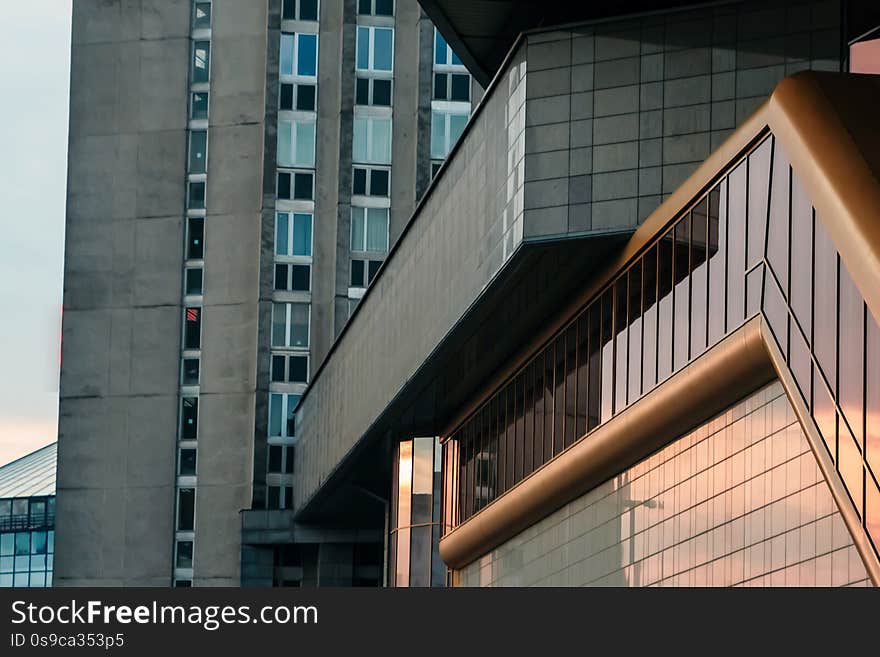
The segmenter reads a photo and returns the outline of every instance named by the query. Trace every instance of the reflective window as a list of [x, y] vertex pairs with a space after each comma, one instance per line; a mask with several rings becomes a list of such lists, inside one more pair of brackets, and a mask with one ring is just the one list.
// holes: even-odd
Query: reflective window
[[351, 234], [351, 251], [387, 251], [389, 236], [389, 208], [368, 208], [352, 207]]
[[280, 48], [280, 75], [313, 78], [317, 76], [318, 46], [318, 38], [317, 34], [291, 33], [282, 33]]
[[316, 122], [312, 120], [291, 120], [279, 119], [277, 137], [277, 161], [280, 166], [297, 167], [315, 167], [315, 144]]
[[210, 41], [195, 41], [193, 45], [192, 83], [207, 83], [209, 79], [210, 53]]
[[282, 11], [282, 20], [318, 21], [318, 0], [283, 0]]
[[383, 72], [391, 72], [393, 68], [393, 28], [387, 27], [379, 27], [357, 26], [356, 67], [359, 70]]
[[442, 159], [446, 157], [461, 135], [469, 119], [469, 112], [433, 110], [431, 120], [431, 158]]
[[391, 164], [391, 150], [392, 128], [391, 118], [361, 117], [355, 117], [354, 122], [353, 145], [353, 161], [359, 163]]
[[309, 347], [309, 326], [310, 304], [306, 303], [273, 303], [272, 346], [283, 347]]

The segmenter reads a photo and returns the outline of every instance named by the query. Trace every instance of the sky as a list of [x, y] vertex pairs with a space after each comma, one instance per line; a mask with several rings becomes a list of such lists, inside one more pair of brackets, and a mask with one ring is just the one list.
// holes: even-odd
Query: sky
[[57, 430], [67, 149], [71, 0], [45, 0], [41, 2], [2, 0], [0, 4], [0, 465], [56, 440]]

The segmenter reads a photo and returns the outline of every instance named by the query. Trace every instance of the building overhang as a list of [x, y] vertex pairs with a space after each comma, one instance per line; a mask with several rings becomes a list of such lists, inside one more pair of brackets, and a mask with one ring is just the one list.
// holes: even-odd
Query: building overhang
[[461, 60], [482, 86], [487, 86], [498, 70], [520, 33], [533, 29], [584, 21], [666, 9], [701, 3], [690, 0], [594, 0], [590, 2], [572, 2], [568, 0], [419, 0], [424, 10]]

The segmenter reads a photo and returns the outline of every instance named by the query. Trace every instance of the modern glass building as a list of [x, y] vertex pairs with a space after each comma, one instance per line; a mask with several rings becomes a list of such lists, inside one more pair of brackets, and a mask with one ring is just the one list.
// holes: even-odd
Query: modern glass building
[[53, 582], [56, 465], [57, 459], [57, 443], [53, 443], [0, 467], [0, 587], [51, 587]]
[[[288, 0], [185, 2], [131, 16], [90, 0], [74, 2], [70, 167], [61, 413], [58, 583], [114, 585], [405, 586], [478, 585], [880, 585], [880, 379], [880, 185], [876, 123], [867, 108], [876, 105], [880, 8], [869, 0], [598, 1]], [[137, 112], [119, 99], [143, 97]]]

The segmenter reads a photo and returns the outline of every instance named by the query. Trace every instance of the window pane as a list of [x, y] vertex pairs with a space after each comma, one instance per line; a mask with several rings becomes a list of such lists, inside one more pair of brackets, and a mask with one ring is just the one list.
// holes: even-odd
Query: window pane
[[467, 75], [452, 75], [451, 92], [451, 100], [456, 101], [470, 101], [470, 77]]
[[350, 283], [352, 287], [365, 287], [364, 268], [365, 264], [363, 260], [351, 260], [351, 270]]
[[385, 251], [388, 247], [388, 218], [389, 216], [387, 208], [369, 208], [367, 211], [367, 223], [366, 250], [371, 251]]
[[445, 114], [438, 112], [432, 112], [431, 127], [431, 158], [440, 159], [445, 158], [446, 154], [446, 143], [445, 136], [446, 132], [445, 119]]
[[188, 223], [189, 234], [188, 237], [187, 258], [191, 259], [201, 259], [203, 256], [203, 244], [204, 218], [189, 218]]
[[296, 134], [294, 160], [294, 164], [298, 166], [313, 167], [315, 162], [315, 123], [302, 121], [295, 124]]
[[316, 87], [313, 85], [307, 85], [301, 84], [297, 86], [297, 101], [296, 106], [298, 110], [311, 111], [315, 111], [315, 101]]
[[282, 420], [282, 403], [283, 395], [275, 393], [271, 393], [269, 401], [269, 436], [281, 436]]
[[357, 47], [356, 68], [361, 69], [369, 69], [369, 53], [370, 49], [369, 44], [370, 30], [366, 27], [358, 27], [357, 32]]
[[291, 356], [289, 360], [290, 375], [289, 377], [291, 382], [307, 382], [308, 372], [308, 357], [304, 356]]
[[279, 290], [286, 290], [288, 285], [288, 266], [284, 264], [275, 264], [274, 289]]
[[193, 24], [194, 29], [210, 28], [211, 4], [207, 2], [195, 2], [195, 8]]
[[294, 182], [293, 199], [311, 200], [313, 196], [313, 177], [311, 174], [301, 173], [294, 173]]
[[295, 303], [291, 304], [291, 346], [298, 347], [304, 347], [308, 346], [309, 340], [309, 304]]
[[208, 108], [208, 93], [206, 92], [192, 93], [192, 119], [203, 119], [207, 118]]
[[293, 140], [292, 121], [278, 120], [277, 145], [277, 161], [280, 166], [293, 166], [293, 161], [292, 154]]
[[182, 399], [181, 422], [181, 438], [185, 440], [195, 440], [197, 437], [198, 415], [198, 398], [194, 397], [187, 397]]
[[368, 161], [367, 154], [367, 142], [368, 120], [361, 118], [355, 118], [353, 128], [353, 160], [356, 162], [364, 162]]
[[378, 106], [391, 106], [391, 80], [375, 79], [373, 82], [373, 97], [372, 104]]
[[446, 55], [447, 51], [447, 45], [443, 36], [435, 28], [435, 47], [434, 64], [447, 64], [447, 59]]
[[365, 15], [370, 15], [372, 12], [372, 0], [358, 0], [358, 14]]
[[185, 531], [193, 530], [194, 525], [194, 513], [195, 493], [195, 489], [180, 489], [178, 496], [178, 529]]
[[180, 449], [180, 475], [196, 475], [196, 449]]
[[837, 305], [837, 286], [838, 260], [837, 253], [819, 217], [814, 218], [814, 280], [813, 313], [814, 319], [813, 350], [832, 390], [836, 390]]
[[275, 303], [273, 306], [272, 346], [286, 346], [286, 316], [287, 304]]
[[289, 217], [288, 213], [276, 213], [276, 226], [275, 249], [276, 255], [288, 255], [288, 231]]
[[308, 291], [310, 288], [310, 265], [292, 265], [292, 272], [291, 276], [292, 284], [292, 289], [295, 291]]
[[781, 286], [784, 293], [788, 295], [789, 219], [790, 165], [787, 157], [781, 148], [778, 140], [774, 140], [770, 208], [767, 247], [767, 259]]
[[318, 0], [299, 0], [299, 16], [300, 20], [304, 20], [313, 21], [318, 20]]
[[450, 130], [449, 149], [451, 150], [452, 146], [458, 141], [468, 121], [468, 115], [464, 114], [452, 114], [450, 117]]
[[369, 94], [370, 80], [367, 78], [362, 78], [358, 77], [356, 80], [356, 85], [355, 104], [364, 105], [369, 105]]
[[193, 541], [179, 541], [177, 545], [176, 568], [192, 568], [193, 545]]
[[363, 208], [352, 208], [351, 243], [351, 249], [354, 251], [361, 251], [365, 249], [364, 243], [365, 231], [365, 213], [367, 211]]
[[362, 168], [355, 168], [353, 171], [353, 186], [352, 193], [355, 195], [366, 195], [367, 191], [367, 170]]
[[371, 162], [383, 164], [391, 164], [391, 137], [392, 131], [390, 119], [372, 119], [372, 138], [370, 158]]
[[193, 52], [193, 64], [192, 79], [194, 83], [209, 82], [209, 69], [210, 43], [207, 41], [198, 41], [194, 43]]
[[199, 381], [199, 370], [200, 362], [198, 358], [189, 358], [183, 360], [183, 385], [196, 385]]
[[390, 28], [375, 28], [374, 33], [373, 69], [380, 71], [392, 71], [393, 47], [393, 30]]
[[185, 314], [185, 322], [184, 345], [184, 349], [196, 349], [200, 348], [200, 308], [187, 308]]
[[312, 256], [312, 214], [296, 213], [293, 215], [294, 221], [293, 248], [292, 255], [299, 256]]
[[277, 445], [269, 446], [268, 465], [268, 472], [281, 472], [282, 456], [282, 447]]
[[393, 12], [394, 0], [375, 0], [375, 14], [378, 16], [392, 16]]
[[768, 138], [749, 156], [748, 161], [748, 245], [747, 268], [757, 264], [764, 255], [764, 245], [766, 238], [766, 231], [768, 208], [768, 191], [770, 179], [770, 164], [772, 144], [772, 139]]
[[727, 198], [726, 183], [723, 182], [709, 194], [708, 243], [707, 253], [709, 270], [708, 274], [709, 280], [708, 340], [710, 345], [714, 345], [724, 334], [725, 330], [724, 321], [724, 316], [726, 305], [725, 294], [726, 223]]
[[447, 74], [441, 73], [434, 74], [434, 98], [440, 100], [447, 100]]
[[293, 75], [294, 34], [281, 33], [280, 58], [280, 71], [281, 75]]
[[293, 90], [294, 88], [292, 84], [280, 84], [280, 97], [279, 106], [281, 110], [293, 110]]
[[745, 229], [746, 207], [746, 162], [742, 162], [728, 177], [728, 232], [727, 236], [728, 244], [727, 263], [728, 267], [727, 310], [727, 331], [738, 328], [744, 318], [745, 284], [744, 278], [745, 268]]
[[286, 172], [279, 172], [277, 180], [277, 194], [279, 198], [289, 199], [291, 194], [291, 174]]
[[377, 274], [384, 260], [369, 260], [368, 263], [368, 283], [371, 283]]
[[189, 183], [188, 204], [188, 208], [199, 209], [204, 209], [205, 205], [205, 182], [193, 182]]
[[315, 76], [317, 71], [317, 35], [313, 34], [297, 34], [298, 41], [297, 60], [297, 74], [303, 76]]
[[282, 20], [294, 20], [296, 17], [295, 11], [296, 5], [297, 0], [283, 0], [282, 15]]
[[370, 194], [374, 196], [389, 196], [389, 171], [376, 169], [371, 171], [370, 190]]
[[690, 283], [689, 247], [690, 235], [690, 217], [689, 215], [678, 222], [674, 230], [674, 317], [673, 366], [675, 372], [686, 364], [689, 358], [689, 343]]

